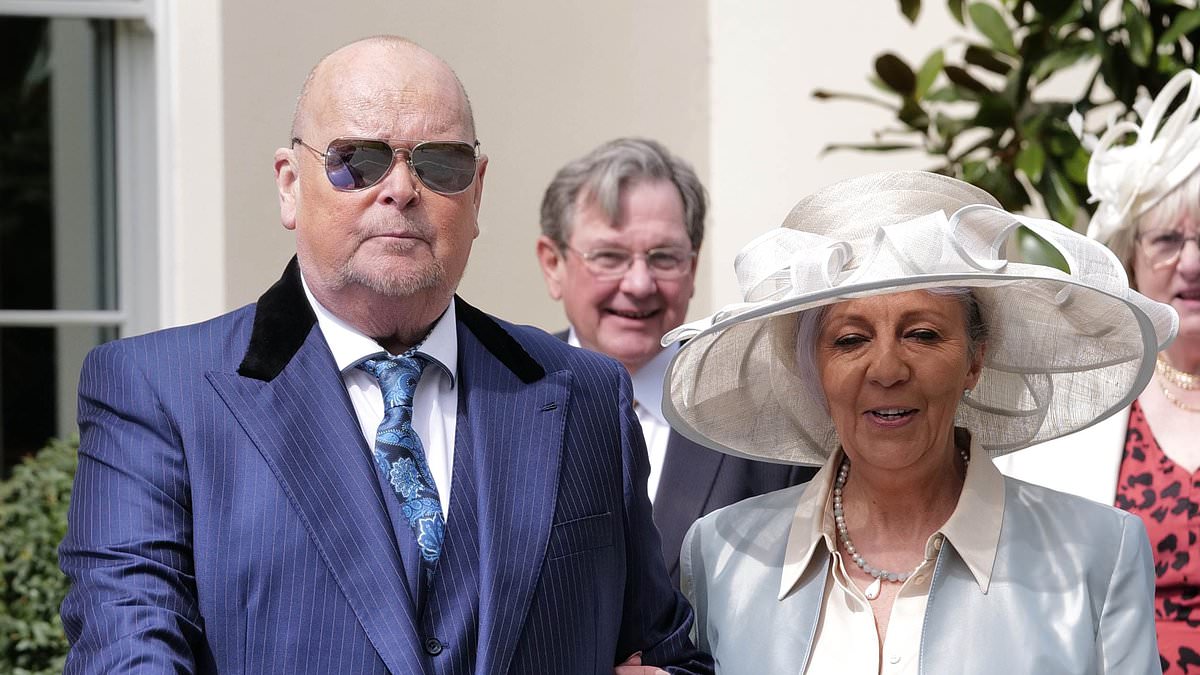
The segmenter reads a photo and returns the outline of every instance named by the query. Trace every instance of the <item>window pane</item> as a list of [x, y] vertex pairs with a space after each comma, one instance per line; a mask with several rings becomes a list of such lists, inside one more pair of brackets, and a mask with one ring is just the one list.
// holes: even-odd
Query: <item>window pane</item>
[[115, 329], [82, 326], [54, 328], [0, 327], [0, 476], [6, 476], [13, 465], [26, 455], [36, 452], [52, 437], [65, 437], [75, 432], [76, 393], [79, 372], [84, 356], [93, 346], [117, 337]]
[[113, 23], [109, 21], [1, 16], [0, 43], [5, 45], [5, 58], [0, 61], [0, 309], [54, 309], [71, 310], [116, 309], [114, 212], [113, 121]]

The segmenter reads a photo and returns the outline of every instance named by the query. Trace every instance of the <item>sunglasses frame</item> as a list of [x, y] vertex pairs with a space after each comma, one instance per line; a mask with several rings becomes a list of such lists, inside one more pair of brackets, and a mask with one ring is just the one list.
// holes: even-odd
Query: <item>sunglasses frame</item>
[[[397, 155], [402, 152], [405, 154], [404, 162], [412, 175], [421, 185], [438, 194], [448, 196], [460, 194], [468, 190], [474, 183], [480, 157], [480, 143], [477, 139], [473, 143], [456, 140], [433, 140], [393, 139], [388, 140], [377, 138], [343, 136], [332, 139], [326, 147], [326, 151], [322, 152], [298, 137], [291, 137], [292, 148], [299, 144], [321, 159], [326, 176], [334, 190], [341, 192], [359, 192], [375, 187], [385, 179], [395, 167]], [[344, 188], [338, 187], [329, 176], [329, 163], [333, 145], [340, 142], [366, 141], [383, 144], [392, 149], [390, 164], [376, 181], [362, 187]], [[463, 188], [456, 191], [444, 191], [428, 184], [418, 172], [412, 162], [412, 156], [420, 147], [431, 144], [447, 144], [467, 147], [471, 149], [473, 156], [472, 180]], [[396, 147], [395, 143], [412, 144], [410, 147], [403, 145]]]

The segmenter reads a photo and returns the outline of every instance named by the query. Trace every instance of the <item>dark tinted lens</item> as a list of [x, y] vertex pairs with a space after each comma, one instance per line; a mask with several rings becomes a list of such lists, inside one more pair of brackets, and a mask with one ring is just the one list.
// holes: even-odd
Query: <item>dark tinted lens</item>
[[380, 181], [391, 166], [394, 156], [392, 148], [387, 144], [381, 141], [349, 139], [338, 139], [329, 144], [325, 165], [327, 176], [335, 188], [343, 190], [354, 190], [366, 188]]
[[419, 143], [413, 150], [411, 156], [411, 164], [419, 179], [433, 191], [444, 194], [452, 194], [464, 191], [472, 184], [475, 171], [475, 159], [473, 146], [460, 142], [435, 142]]

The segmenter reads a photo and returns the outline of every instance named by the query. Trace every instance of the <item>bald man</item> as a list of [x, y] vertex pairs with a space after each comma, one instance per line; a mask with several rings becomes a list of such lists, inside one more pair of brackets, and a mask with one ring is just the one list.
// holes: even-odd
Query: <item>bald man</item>
[[295, 234], [296, 256], [259, 302], [201, 324], [108, 343], [89, 354], [79, 381], [80, 461], [60, 563], [73, 585], [61, 611], [72, 646], [67, 673], [570, 673], [711, 672], [711, 661], [688, 642], [692, 611], [670, 585], [646, 498], [647, 461], [627, 377], [617, 363], [487, 315], [454, 295], [475, 238], [487, 158], [481, 153], [466, 92], [452, 70], [436, 56], [401, 38], [377, 37], [350, 44], [320, 61], [302, 87], [289, 144], [276, 152], [274, 162], [282, 225]]

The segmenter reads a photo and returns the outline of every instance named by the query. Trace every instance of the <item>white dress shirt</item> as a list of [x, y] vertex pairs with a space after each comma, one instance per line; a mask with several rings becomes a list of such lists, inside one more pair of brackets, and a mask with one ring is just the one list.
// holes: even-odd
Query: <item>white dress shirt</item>
[[[422, 444], [436, 486], [444, 517], [448, 517], [453, 464], [457, 409], [457, 392], [455, 388], [455, 374], [457, 370], [457, 340], [455, 307], [452, 301], [417, 350], [432, 361], [423, 371], [414, 396], [412, 425]], [[368, 446], [373, 449], [377, 431], [384, 414], [383, 400], [378, 379], [355, 366], [368, 358], [388, 354], [377, 342], [332, 314], [316, 300], [305, 281], [304, 290], [341, 375]]]
[[[650, 502], [654, 502], [661, 477], [671, 429], [662, 412], [663, 383], [668, 365], [680, 346], [676, 343], [663, 349], [640, 369], [631, 376], [634, 398], [634, 409], [640, 423], [648, 452], [650, 469], [647, 486]], [[582, 347], [572, 326], [568, 335], [568, 344], [575, 347]]]

